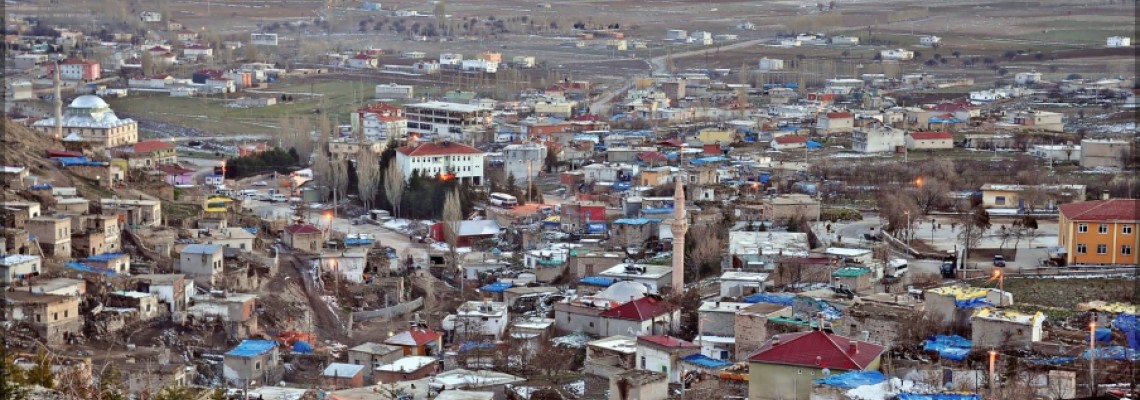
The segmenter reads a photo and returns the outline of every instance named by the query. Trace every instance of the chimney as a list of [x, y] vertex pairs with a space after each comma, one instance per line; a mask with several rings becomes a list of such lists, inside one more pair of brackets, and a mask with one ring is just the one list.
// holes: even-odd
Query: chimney
[[851, 354], [858, 354], [859, 352], [858, 346], [858, 342], [853, 340], [851, 340], [849, 346], [848, 353]]
[[772, 347], [778, 346], [780, 344], [780, 340], [779, 335], [773, 335], [772, 340]]

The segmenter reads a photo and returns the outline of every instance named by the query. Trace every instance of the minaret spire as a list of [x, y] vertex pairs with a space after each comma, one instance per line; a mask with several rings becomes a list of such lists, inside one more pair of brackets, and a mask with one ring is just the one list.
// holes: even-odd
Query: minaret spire
[[680, 169], [679, 174], [675, 177], [674, 206], [674, 215], [671, 227], [673, 238], [672, 275], [672, 286], [674, 294], [680, 295], [684, 293], [684, 282], [685, 238], [688, 228], [685, 207], [685, 196], [683, 184], [684, 178], [686, 174], [684, 170]]

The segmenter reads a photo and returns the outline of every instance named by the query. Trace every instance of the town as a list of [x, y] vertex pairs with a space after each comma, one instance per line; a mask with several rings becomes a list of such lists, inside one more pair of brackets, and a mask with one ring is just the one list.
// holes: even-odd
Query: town
[[0, 400], [532, 400], [571, 399], [937, 400], [1136, 399], [1139, 390], [1140, 138], [1137, 128], [1136, 3], [1117, 0], [1033, 2], [778, 1], [487, 2], [178, 0], [12, 0], [5, 2], [4, 125], [0, 138], [0, 280], [4, 288]]

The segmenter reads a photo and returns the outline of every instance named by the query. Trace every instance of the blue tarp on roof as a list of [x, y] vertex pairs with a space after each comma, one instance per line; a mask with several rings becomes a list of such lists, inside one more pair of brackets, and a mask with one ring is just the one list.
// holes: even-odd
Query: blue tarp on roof
[[955, 300], [956, 307], [960, 309], [975, 309], [979, 308], [988, 307], [992, 305], [991, 303], [987, 301], [984, 297], [975, 298], [964, 300]]
[[514, 285], [510, 282], [505, 282], [499, 281], [484, 286], [479, 289], [485, 292], [497, 293], [501, 293], [510, 288]]
[[795, 131], [799, 130], [799, 127], [794, 125], [787, 125], [779, 127], [779, 130], [786, 131]]
[[1127, 313], [1120, 313], [1111, 323], [1112, 327], [1123, 331], [1130, 347], [1134, 349], [1140, 349], [1140, 329], [1138, 329], [1137, 319], [1136, 315]]
[[294, 353], [305, 354], [309, 354], [313, 352], [313, 347], [307, 342], [303, 340], [300, 340], [293, 345], [292, 350]]
[[649, 224], [652, 220], [645, 218], [626, 218], [622, 219], [618, 219], [612, 222], [616, 225], [642, 225]]
[[1074, 357], [1053, 357], [1045, 359], [1038, 360], [1034, 360], [1030, 363], [1037, 365], [1057, 365], [1070, 364], [1076, 361]]
[[642, 214], [669, 214], [673, 213], [673, 208], [644, 208], [640, 210]]
[[372, 245], [375, 241], [372, 239], [368, 239], [352, 238], [350, 239], [345, 239], [343, 243], [347, 246], [363, 246]]
[[694, 354], [689, 356], [684, 357], [683, 360], [701, 367], [713, 369], [722, 368], [731, 365], [729, 362], [722, 360], [710, 358], [702, 354]]
[[880, 372], [876, 371], [853, 371], [845, 373], [831, 376], [816, 380], [815, 383], [818, 384], [827, 385], [843, 389], [853, 389], [860, 386], [877, 384], [886, 380], [885, 376]]
[[697, 165], [709, 163], [715, 163], [720, 162], [729, 161], [729, 158], [722, 156], [709, 156], [707, 157], [703, 157], [692, 160], [692, 163]]
[[581, 284], [595, 286], [607, 287], [611, 286], [614, 282], [614, 278], [594, 277], [585, 277], [578, 282]]
[[52, 185], [50, 184], [43, 183], [39, 184], [35, 184], [30, 186], [30, 190], [48, 190], [52, 189]]
[[[1140, 360], [1140, 354], [1130, 348], [1123, 346], [1109, 346], [1105, 347], [1096, 347], [1096, 359], [1127, 360], [1130, 358], [1134, 361]], [[1090, 351], [1086, 349], [1082, 354], [1080, 358], [1085, 360], [1089, 359]]]
[[956, 118], [950, 118], [944, 119], [935, 117], [933, 118], [929, 118], [928, 122], [932, 124], [937, 123], [949, 123], [953, 124], [962, 123], [962, 121]]
[[586, 234], [598, 234], [605, 233], [608, 228], [608, 224], [601, 222], [596, 222], [587, 224], [586, 229]]
[[943, 358], [956, 361], [961, 361], [965, 359], [971, 351], [972, 345], [972, 341], [957, 335], [936, 335], [923, 342], [923, 350], [937, 352]]
[[898, 399], [901, 400], [982, 400], [981, 395], [971, 394], [924, 394], [904, 393], [900, 393]]
[[485, 342], [478, 342], [470, 341], [468, 342], [462, 343], [458, 351], [461, 353], [479, 349], [495, 349], [495, 343]]
[[68, 262], [64, 266], [80, 271], [85, 272], [102, 274], [108, 276], [113, 276], [117, 274], [115, 271], [109, 269], [93, 267], [82, 263], [76, 262]]
[[809, 149], [817, 149], [823, 147], [820, 143], [810, 140], [809, 139], [806, 143], [806, 147]]
[[240, 357], [253, 357], [267, 352], [276, 347], [277, 343], [275, 341], [265, 340], [247, 340], [243, 340], [238, 346], [226, 353], [226, 355]]
[[106, 166], [111, 165], [107, 162], [102, 162], [92, 161], [88, 159], [84, 156], [85, 157], [63, 157], [54, 159], [59, 162], [61, 166], [65, 167], [74, 166]]
[[243, 229], [251, 234], [257, 235], [257, 228], [255, 227], [245, 227]]
[[1104, 327], [1095, 329], [1095, 337], [1096, 341], [1100, 342], [1104, 342], [1106, 343], [1111, 341], [1112, 337], [1112, 332], [1111, 328], [1102, 328]]
[[627, 182], [615, 182], [611, 187], [612, 190], [617, 191], [623, 191], [628, 190], [632, 187], [631, 183]]
[[782, 294], [756, 293], [756, 294], [751, 295], [744, 298], [744, 302], [749, 303], [766, 303], [777, 304], [787, 306], [792, 306], [794, 301], [795, 295]]
[[118, 252], [113, 252], [111, 253], [106, 253], [90, 256], [83, 260], [86, 261], [99, 262], [105, 262], [113, 260], [124, 256], [124, 253]]

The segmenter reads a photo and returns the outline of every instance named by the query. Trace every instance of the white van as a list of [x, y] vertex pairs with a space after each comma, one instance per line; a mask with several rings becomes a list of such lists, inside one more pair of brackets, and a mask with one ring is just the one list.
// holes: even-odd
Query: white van
[[889, 260], [887, 267], [886, 275], [896, 278], [901, 278], [908, 270], [908, 261], [904, 259], [897, 258]]
[[252, 198], [256, 198], [259, 196], [259, 192], [257, 190], [249, 189], [245, 189], [247, 190], [242, 190], [239, 192], [239, 196], [243, 198], [254, 199]]
[[283, 194], [275, 194], [271, 196], [270, 197], [270, 202], [286, 202], [289, 200], [287, 196]]

